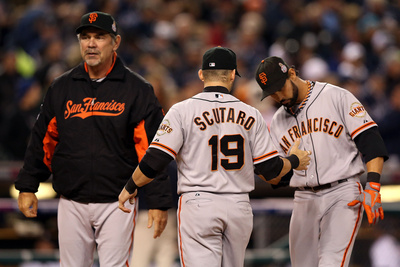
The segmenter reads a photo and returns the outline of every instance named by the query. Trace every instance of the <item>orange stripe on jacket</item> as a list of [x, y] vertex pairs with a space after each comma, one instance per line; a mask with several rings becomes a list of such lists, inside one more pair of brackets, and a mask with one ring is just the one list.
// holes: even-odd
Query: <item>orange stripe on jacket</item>
[[[343, 256], [342, 262], [340, 266], [341, 267], [343, 267], [346, 259], [347, 254], [352, 242], [355, 237], [355, 233], [358, 225], [361, 218], [362, 212], [362, 205], [360, 204], [358, 212], [358, 216], [354, 227], [353, 230], [350, 240], [346, 248], [345, 252]], [[359, 182], [358, 185], [358, 186], [360, 194], [362, 193], [361, 186]]]
[[52, 171], [51, 167], [51, 163], [54, 153], [55, 148], [59, 141], [59, 135], [57, 127], [57, 122], [55, 116], [50, 122], [47, 127], [47, 131], [43, 140], [43, 146], [44, 156], [43, 160], [44, 164], [48, 167], [50, 171]]
[[355, 137], [353, 136], [355, 135], [360, 131], [365, 128], [371, 125], [375, 125], [377, 124], [373, 121], [372, 121], [370, 122], [369, 122], [356, 129], [356, 130], [351, 133], [351, 138]]
[[134, 134], [134, 138], [136, 153], [137, 151], [138, 160], [141, 161], [141, 160], [145, 154], [146, 151], [149, 145], [147, 135], [145, 128], [145, 120], [141, 121], [135, 129]]

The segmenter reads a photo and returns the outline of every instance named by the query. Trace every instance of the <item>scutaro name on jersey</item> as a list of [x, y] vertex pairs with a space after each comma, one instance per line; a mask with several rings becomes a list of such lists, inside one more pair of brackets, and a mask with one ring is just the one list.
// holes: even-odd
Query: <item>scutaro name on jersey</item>
[[201, 115], [194, 118], [194, 122], [199, 128], [199, 129], [203, 131], [207, 129], [207, 126], [211, 126], [215, 124], [226, 123], [234, 123], [243, 126], [247, 131], [251, 129], [255, 122], [255, 118], [251, 116], [247, 117], [246, 113], [241, 110], [238, 111], [233, 108], [220, 107], [218, 108], [214, 108], [210, 111], [204, 111]]
[[95, 101], [97, 99], [95, 98], [88, 97], [83, 99], [82, 103], [75, 103], [71, 100], [67, 101], [66, 105], [66, 109], [64, 113], [64, 118], [66, 119], [75, 117], [79, 117], [83, 119], [92, 116], [117, 116], [123, 113], [125, 109], [125, 103], [120, 103], [113, 100], [105, 102]]
[[327, 134], [335, 138], [339, 138], [343, 131], [344, 127], [342, 124], [338, 124], [336, 121], [332, 121], [327, 118], [320, 117], [318, 118], [313, 118], [306, 121], [301, 121], [299, 125], [295, 125], [287, 130], [287, 135], [282, 135], [280, 145], [286, 154], [289, 149], [293, 144], [297, 138], [300, 138], [305, 135], [318, 132]]

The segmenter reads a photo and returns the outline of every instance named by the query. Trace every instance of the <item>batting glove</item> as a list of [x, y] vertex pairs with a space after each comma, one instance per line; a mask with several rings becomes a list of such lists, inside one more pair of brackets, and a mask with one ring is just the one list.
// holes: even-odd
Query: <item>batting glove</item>
[[354, 206], [359, 203], [362, 203], [363, 206], [367, 215], [369, 224], [375, 224], [379, 221], [379, 217], [382, 221], [384, 218], [384, 214], [381, 202], [380, 188], [380, 184], [375, 182], [367, 182], [364, 192], [360, 194], [357, 198], [348, 204], [348, 206]]

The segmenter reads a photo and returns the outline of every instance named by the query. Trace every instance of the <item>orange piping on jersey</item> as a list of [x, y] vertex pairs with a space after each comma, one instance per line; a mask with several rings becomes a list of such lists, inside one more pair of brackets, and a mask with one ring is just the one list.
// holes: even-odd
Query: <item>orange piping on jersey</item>
[[135, 147], [139, 162], [142, 159], [149, 145], [148, 142], [147, 134], [146, 133], [144, 124], [145, 124], [144, 120], [142, 121], [141, 121], [135, 129], [134, 132], [134, 137]]
[[133, 208], [134, 210], [133, 222], [133, 226], [131, 234], [131, 243], [129, 247], [128, 255], [128, 259], [125, 263], [127, 267], [129, 267], [129, 263], [130, 253], [132, 250], [132, 248], [134, 240], [134, 232], [136, 224], [136, 219], [137, 211], [136, 207], [138, 202], [137, 201], [137, 197], [135, 197], [135, 203]]
[[[360, 204], [358, 212], [358, 216], [354, 227], [352, 235], [349, 242], [347, 246], [344, 254], [343, 257], [340, 267], [342, 267], [344, 266], [347, 254], [352, 242], [355, 237], [355, 233], [357, 228], [357, 226], [361, 218], [362, 206], [361, 204]], [[358, 184], [359, 191], [360, 195], [362, 192], [360, 183], [356, 183]]]
[[177, 153], [172, 149], [160, 143], [156, 142], [152, 142], [151, 145], [158, 146], [167, 150], [170, 152], [176, 157]]
[[301, 104], [300, 103], [299, 109], [302, 109], [308, 100], [308, 99], [310, 96], [312, 90], [310, 89], [312, 88], [311, 85], [310, 81], [307, 81], [308, 89], [305, 97]]
[[43, 161], [50, 171], [52, 171], [51, 167], [51, 163], [53, 156], [55, 148], [57, 145], [59, 141], [58, 139], [59, 135], [57, 127], [57, 123], [56, 118], [55, 116], [50, 122], [47, 127], [47, 131], [43, 140], [43, 146], [44, 156]]
[[[115, 64], [116, 60], [117, 53], [115, 52], [114, 51], [113, 58], [113, 62], [111, 66], [105, 75], [106, 76], [111, 72]], [[86, 62], [84, 62], [84, 67], [86, 72], [88, 73], [88, 67]]]
[[182, 244], [181, 227], [181, 214], [182, 200], [182, 196], [180, 196], [179, 201], [179, 209], [178, 216], [179, 228], [178, 230], [179, 234], [179, 238], [180, 242], [179, 243], [180, 255], [182, 266], [185, 267], [185, 264], [183, 258], [183, 249]]
[[308, 100], [311, 94], [313, 86], [312, 85], [310, 81], [306, 81], [308, 86], [308, 89], [305, 97], [301, 103], [298, 109], [296, 110], [298, 111], [293, 111], [292, 107], [291, 109], [290, 107], [289, 110], [294, 116], [294, 114], [298, 114], [303, 107], [304, 107]]
[[275, 151], [268, 153], [259, 157], [253, 159], [253, 162], [259, 161], [268, 157], [278, 154], [278, 153], [275, 149]]
[[373, 121], [372, 121], [370, 122], [369, 122], [356, 129], [356, 130], [351, 133], [351, 138], [353, 138], [355, 134], [356, 134], [360, 131], [367, 127], [372, 125], [376, 125], [377, 124]]

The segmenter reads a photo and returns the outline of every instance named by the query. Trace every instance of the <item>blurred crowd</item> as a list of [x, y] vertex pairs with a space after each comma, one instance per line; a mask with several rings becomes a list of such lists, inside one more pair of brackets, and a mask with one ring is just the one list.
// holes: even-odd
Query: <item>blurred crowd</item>
[[97, 10], [112, 14], [118, 22], [122, 43], [117, 52], [127, 65], [151, 82], [160, 101], [166, 111], [175, 103], [202, 91], [202, 84], [197, 75], [203, 53], [210, 47], [219, 45], [231, 48], [237, 53], [240, 76], [236, 81], [233, 94], [243, 101], [257, 107], [268, 123], [277, 107], [269, 98], [260, 102], [261, 92], [254, 79], [255, 68], [262, 59], [271, 55], [279, 56], [298, 69], [302, 78], [330, 82], [348, 89], [360, 100], [377, 123], [391, 155], [395, 158], [400, 155], [400, 1], [390, 0], [196, 0], [0, 0], [0, 160], [19, 160], [23, 159], [31, 128], [37, 116], [43, 96], [54, 78], [78, 64], [81, 60], [75, 30], [83, 14]]

